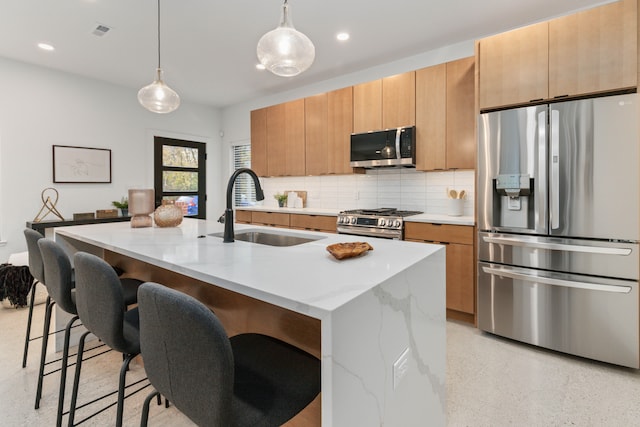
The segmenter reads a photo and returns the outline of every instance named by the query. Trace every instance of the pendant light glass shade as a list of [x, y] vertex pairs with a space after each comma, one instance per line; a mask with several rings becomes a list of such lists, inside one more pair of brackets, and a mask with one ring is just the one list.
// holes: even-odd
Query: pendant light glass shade
[[158, 68], [157, 73], [156, 80], [152, 83], [140, 89], [137, 96], [140, 104], [151, 112], [160, 113], [169, 113], [177, 109], [180, 104], [180, 99], [178, 94], [163, 82], [162, 77], [162, 69]]
[[177, 109], [180, 104], [180, 98], [177, 93], [164, 83], [162, 76], [163, 72], [161, 68], [160, 61], [160, 0], [158, 0], [158, 18], [157, 27], [158, 49], [158, 65], [156, 71], [156, 78], [152, 83], [140, 89], [137, 96], [140, 104], [151, 112], [158, 113], [169, 113]]
[[257, 45], [257, 55], [260, 63], [264, 65], [266, 69], [279, 76], [288, 77], [297, 75], [308, 69], [313, 63], [315, 56], [315, 47], [309, 38], [304, 34], [296, 30], [293, 26], [289, 9], [288, 1], [284, 0], [280, 22], [278, 27], [262, 36]]

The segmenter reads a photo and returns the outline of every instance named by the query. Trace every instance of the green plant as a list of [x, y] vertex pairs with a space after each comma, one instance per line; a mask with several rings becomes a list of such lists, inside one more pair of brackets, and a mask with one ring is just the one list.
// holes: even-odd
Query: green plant
[[287, 200], [287, 194], [283, 194], [278, 193], [274, 194], [274, 198], [277, 200], [279, 205], [281, 206], [285, 204]]
[[112, 204], [115, 207], [121, 209], [128, 209], [128, 199], [127, 197], [123, 197], [120, 201], [113, 201]]

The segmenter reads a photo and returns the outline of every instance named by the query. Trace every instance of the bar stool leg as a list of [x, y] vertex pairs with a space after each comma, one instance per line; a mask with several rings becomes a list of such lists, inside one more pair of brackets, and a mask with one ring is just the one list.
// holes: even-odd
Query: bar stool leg
[[128, 370], [130, 362], [137, 355], [133, 354], [128, 354], [125, 358], [121, 367], [119, 380], [119, 384], [117, 406], [117, 410], [116, 427], [122, 427], [123, 414], [124, 404], [124, 399], [126, 380], [126, 374]]
[[82, 359], [86, 337], [91, 333], [87, 331], [80, 338], [78, 345], [76, 365], [74, 378], [74, 382], [72, 392], [72, 397], [69, 412], [68, 427], [74, 427], [74, 419], [77, 402], [77, 397], [78, 393], [79, 383], [82, 361]]
[[56, 423], [56, 427], [62, 427], [62, 422], [65, 390], [66, 386], [66, 380], [68, 364], [69, 345], [71, 330], [74, 324], [79, 318], [76, 314], [67, 324], [65, 330], [63, 352], [62, 359], [60, 384], [58, 402], [58, 409]]
[[24, 348], [22, 366], [24, 368], [26, 367], [29, 345], [30, 341], [32, 320], [34, 303], [35, 299], [36, 287], [39, 282], [35, 278], [33, 284], [31, 288], [31, 295], [29, 308], [29, 312], [27, 324], [26, 334]]
[[39, 409], [39, 405], [42, 393], [42, 388], [46, 358], [47, 349], [50, 324], [52, 309], [55, 304], [50, 297], [47, 297], [45, 316], [45, 321], [43, 331], [42, 344], [41, 355], [38, 379], [35, 404], [35, 409]]

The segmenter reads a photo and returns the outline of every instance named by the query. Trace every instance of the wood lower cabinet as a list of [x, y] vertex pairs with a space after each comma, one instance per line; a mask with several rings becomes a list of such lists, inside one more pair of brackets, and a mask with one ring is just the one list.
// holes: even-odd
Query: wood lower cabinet
[[474, 243], [475, 227], [454, 225], [405, 222], [405, 240], [411, 241], [444, 244], [446, 248], [446, 299], [447, 317], [475, 324], [475, 306], [476, 296]]
[[270, 211], [256, 211], [237, 209], [235, 215], [236, 223], [260, 225], [305, 230], [336, 233], [336, 216], [305, 214], [293, 214]]
[[337, 218], [333, 216], [315, 215], [299, 214], [290, 214], [290, 228], [296, 229], [336, 233], [336, 222]]
[[274, 212], [266, 211], [251, 211], [251, 223], [257, 225], [269, 226], [276, 227], [283, 227], [288, 228], [290, 221], [290, 215], [287, 213]]

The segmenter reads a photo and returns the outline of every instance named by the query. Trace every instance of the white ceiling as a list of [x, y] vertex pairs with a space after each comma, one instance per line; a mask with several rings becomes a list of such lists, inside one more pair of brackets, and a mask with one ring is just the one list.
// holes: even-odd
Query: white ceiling
[[[294, 78], [282, 78], [256, 69], [256, 45], [260, 37], [278, 25], [282, 0], [161, 0], [162, 64], [166, 83], [177, 91], [184, 100], [221, 107], [318, 82], [462, 41], [471, 40], [608, 1], [598, 0], [296, 0], [289, 1], [294, 26], [308, 36], [316, 45], [316, 60], [309, 70]], [[82, 75], [128, 87], [135, 91], [153, 81], [157, 58], [156, 0], [0, 0], [0, 56]], [[112, 29], [100, 38], [91, 34], [99, 23]], [[54, 52], [43, 52], [36, 47], [37, 42], [49, 42], [57, 48]], [[334, 36], [341, 31], [351, 32], [351, 40], [339, 43]]]

